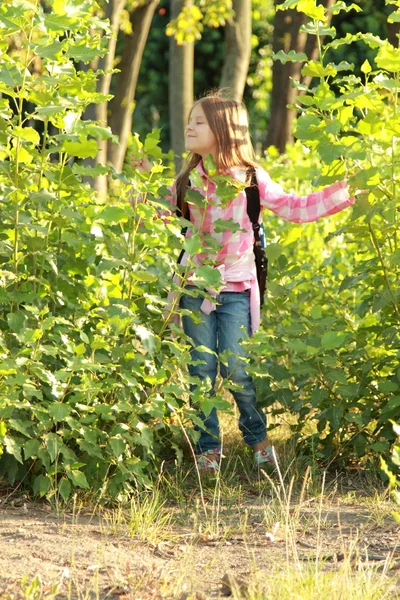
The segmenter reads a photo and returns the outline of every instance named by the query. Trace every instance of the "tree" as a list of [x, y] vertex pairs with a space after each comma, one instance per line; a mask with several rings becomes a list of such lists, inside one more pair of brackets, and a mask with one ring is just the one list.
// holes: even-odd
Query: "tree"
[[[111, 104], [107, 98], [97, 107], [96, 118], [105, 127], [109, 125], [113, 134], [119, 137], [118, 145], [110, 139], [98, 139], [98, 145], [99, 151], [96, 158], [96, 163], [102, 165], [111, 164], [116, 171], [120, 171], [122, 167], [132, 123], [133, 104], [141, 61], [151, 22], [154, 12], [160, 0], [148, 0], [143, 3], [135, 2], [129, 13], [129, 17], [133, 32], [132, 34], [125, 34], [122, 57], [119, 66], [119, 73], [116, 77], [114, 99]], [[100, 93], [105, 96], [109, 95], [112, 85], [113, 66], [116, 56], [117, 37], [120, 28], [122, 12], [126, 4], [126, 0], [111, 0], [107, 6], [106, 15], [110, 22], [112, 31], [108, 44], [108, 52], [98, 66], [104, 72], [100, 79], [98, 88]], [[103, 174], [96, 177], [95, 187], [102, 196], [106, 197], [108, 186], [108, 177]]]
[[[287, 107], [294, 104], [298, 91], [292, 84], [292, 79], [302, 82], [301, 70], [304, 63], [288, 61], [284, 64], [274, 61], [272, 77], [273, 84], [271, 96], [269, 125], [266, 140], [266, 146], [275, 146], [282, 154], [285, 150], [286, 144], [292, 140], [292, 124], [296, 114], [295, 110]], [[309, 60], [316, 60], [318, 53], [317, 38], [313, 35], [309, 35], [300, 28], [309, 20], [306, 15], [295, 10], [277, 10], [274, 21], [273, 48], [275, 54], [281, 51], [287, 54], [290, 52], [305, 53]], [[328, 9], [334, 4], [334, 0], [323, 0], [321, 5]], [[328, 12], [327, 20], [324, 25], [329, 25], [332, 14]], [[275, 0], [276, 8], [285, 2], [282, 0]]]
[[128, 139], [132, 126], [132, 116], [134, 108], [134, 101], [139, 72], [143, 54], [153, 16], [159, 0], [149, 0], [144, 4], [137, 6], [129, 15], [133, 33], [124, 35], [122, 56], [118, 67], [120, 71], [117, 76], [114, 97], [111, 104], [111, 114], [109, 120], [113, 134], [119, 135], [119, 144], [108, 143], [108, 158], [113, 166], [117, 171], [121, 170], [125, 156]]
[[[183, 44], [179, 44], [175, 37], [171, 36], [170, 43], [169, 80], [169, 96], [171, 141], [171, 145], [175, 155], [175, 164], [177, 171], [181, 163], [181, 158], [185, 148], [184, 141], [184, 131], [189, 111], [193, 103], [193, 83], [194, 61], [194, 42], [188, 41]], [[171, 0], [171, 18], [176, 20], [183, 10], [190, 10], [193, 5], [193, 0]]]
[[221, 87], [231, 87], [234, 99], [241, 101], [245, 86], [250, 61], [251, 51], [251, 37], [252, 29], [251, 0], [233, 0], [233, 8], [235, 12], [235, 17], [227, 22], [225, 29], [225, 59], [220, 84]]
[[[100, 67], [103, 72], [103, 74], [99, 80], [99, 92], [105, 96], [109, 95], [112, 76], [112, 69], [115, 57], [117, 37], [120, 25], [121, 14], [127, 0], [110, 0], [107, 5], [106, 16], [110, 22], [112, 34], [109, 39], [108, 46], [108, 51], [100, 62]], [[106, 139], [98, 138], [98, 153], [96, 159], [97, 164], [106, 164], [108, 159], [107, 150], [108, 145]], [[96, 116], [98, 121], [106, 127], [108, 123], [108, 101], [105, 100], [97, 106]], [[107, 192], [107, 175], [99, 175], [96, 179], [95, 186], [100, 195], [105, 196]]]

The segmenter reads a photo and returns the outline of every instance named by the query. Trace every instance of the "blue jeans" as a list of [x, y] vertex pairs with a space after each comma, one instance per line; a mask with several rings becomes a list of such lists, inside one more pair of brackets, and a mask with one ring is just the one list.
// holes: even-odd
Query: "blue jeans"
[[[191, 355], [192, 361], [197, 363], [189, 366], [190, 375], [195, 376], [202, 380], [208, 377], [211, 381], [210, 395], [214, 394], [214, 387], [218, 366], [218, 357], [214, 354], [198, 351], [196, 346], [204, 346], [218, 354], [229, 349], [234, 355], [228, 357], [228, 367], [220, 362], [220, 374], [241, 389], [231, 391], [239, 409], [239, 428], [247, 445], [252, 446], [263, 441], [266, 437], [266, 416], [257, 404], [254, 384], [252, 379], [245, 371], [245, 361], [237, 359], [246, 357], [246, 353], [240, 343], [250, 332], [250, 302], [249, 291], [243, 292], [222, 292], [216, 297], [217, 309], [208, 315], [199, 310], [203, 300], [202, 296], [193, 297], [183, 293], [180, 302], [181, 308], [196, 312], [201, 318], [201, 322], [197, 324], [187, 315], [182, 317], [184, 331], [193, 341]], [[214, 408], [206, 419], [205, 414], [199, 413], [205, 428], [197, 428], [201, 433], [195, 448], [196, 454], [216, 449], [221, 449], [219, 424], [217, 410]], [[191, 285], [188, 290], [196, 290]]]

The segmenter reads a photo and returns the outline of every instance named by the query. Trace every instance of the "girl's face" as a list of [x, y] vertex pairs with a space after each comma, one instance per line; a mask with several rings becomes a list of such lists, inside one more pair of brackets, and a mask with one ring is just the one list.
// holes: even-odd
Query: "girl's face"
[[190, 152], [198, 154], [204, 158], [210, 154], [216, 159], [217, 149], [217, 140], [208, 123], [200, 103], [198, 103], [193, 108], [190, 114], [188, 124], [185, 130], [185, 148]]

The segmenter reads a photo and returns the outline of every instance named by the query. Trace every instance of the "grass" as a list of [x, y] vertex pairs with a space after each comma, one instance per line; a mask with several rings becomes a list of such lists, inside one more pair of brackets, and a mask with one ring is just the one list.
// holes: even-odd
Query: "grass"
[[356, 571], [347, 563], [336, 570], [324, 570], [320, 565], [317, 569], [313, 564], [305, 564], [296, 569], [286, 566], [282, 568], [275, 567], [267, 575], [258, 571], [254, 573], [250, 579], [248, 586], [239, 585], [233, 581], [232, 590], [232, 600], [241, 600], [245, 597], [249, 600], [319, 600], [326, 597], [330, 600], [382, 600], [395, 597], [395, 582], [384, 573], [378, 573], [373, 569], [362, 566]]
[[103, 530], [106, 534], [116, 536], [128, 536], [142, 542], [149, 544], [155, 544], [164, 541], [170, 537], [170, 532], [172, 519], [172, 515], [166, 508], [166, 498], [159, 488], [155, 488], [154, 490], [138, 494], [131, 498], [129, 505], [120, 505], [116, 508], [104, 510], [102, 513], [103, 524], [102, 525]]

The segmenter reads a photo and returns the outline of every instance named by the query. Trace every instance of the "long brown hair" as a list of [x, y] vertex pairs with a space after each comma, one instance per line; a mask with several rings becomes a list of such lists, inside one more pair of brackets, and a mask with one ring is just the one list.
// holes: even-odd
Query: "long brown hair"
[[[217, 173], [224, 173], [234, 167], [249, 169], [258, 167], [250, 137], [247, 111], [243, 103], [224, 97], [217, 92], [213, 93], [196, 101], [191, 110], [199, 103], [203, 110], [209, 126], [216, 138], [217, 146], [216, 167]], [[188, 209], [187, 204], [184, 200], [190, 173], [203, 158], [195, 153], [189, 153], [182, 169], [176, 178], [176, 185], [177, 205], [181, 215], [188, 217]]]

